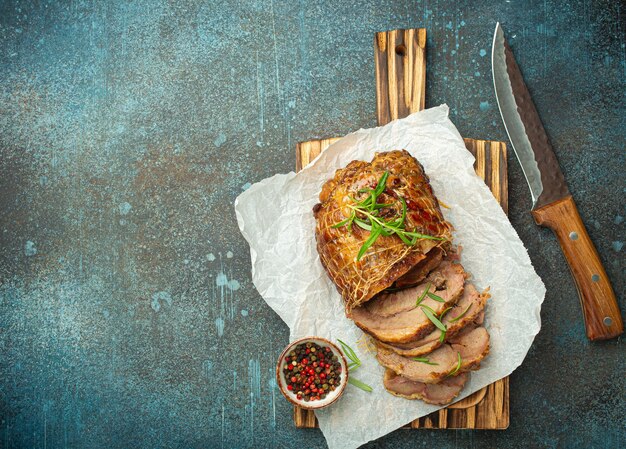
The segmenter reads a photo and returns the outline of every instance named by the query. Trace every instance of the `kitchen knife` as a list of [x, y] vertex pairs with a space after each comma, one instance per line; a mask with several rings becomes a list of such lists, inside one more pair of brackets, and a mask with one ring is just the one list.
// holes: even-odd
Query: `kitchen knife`
[[555, 155], [510, 47], [505, 38], [502, 28], [498, 22], [494, 35], [492, 53], [492, 70], [497, 101], [505, 127], [530, 189], [533, 205], [531, 212], [537, 224], [552, 229], [556, 235], [575, 281], [581, 302], [587, 335], [590, 340], [603, 340], [613, 338], [623, 333], [623, 323], [614, 292], [594, 246], [579, 215], [576, 205], [569, 191]]

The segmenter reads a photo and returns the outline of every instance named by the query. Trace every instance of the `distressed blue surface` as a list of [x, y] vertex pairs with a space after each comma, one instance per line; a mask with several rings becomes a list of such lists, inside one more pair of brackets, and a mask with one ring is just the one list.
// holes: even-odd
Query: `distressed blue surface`
[[[294, 430], [290, 406], [280, 396], [273, 382], [274, 359], [287, 342], [288, 329], [261, 299], [251, 283], [248, 249], [236, 226], [232, 201], [249, 184], [295, 167], [294, 143], [311, 137], [336, 136], [376, 123], [372, 40], [374, 31], [423, 26], [429, 30], [427, 104], [449, 103], [452, 118], [464, 136], [506, 141], [493, 93], [489, 57], [494, 22], [502, 21], [583, 216], [624, 309], [625, 74], [624, 10], [617, 1], [558, 1], [394, 2], [274, 1], [173, 2], [139, 1], [1, 2], [0, 20], [0, 448], [113, 447], [324, 447], [321, 432]], [[510, 156], [510, 216], [548, 290], [542, 313], [543, 327], [524, 364], [511, 377], [511, 425], [508, 431], [397, 431], [369, 447], [525, 447], [624, 448], [625, 361], [622, 340], [592, 344], [585, 339], [576, 291], [553, 234], [535, 226], [529, 213], [530, 198], [517, 162]]]

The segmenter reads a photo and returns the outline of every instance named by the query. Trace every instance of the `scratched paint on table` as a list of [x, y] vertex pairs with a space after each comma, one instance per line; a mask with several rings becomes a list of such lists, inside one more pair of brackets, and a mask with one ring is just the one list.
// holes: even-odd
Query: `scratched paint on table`
[[[280, 395], [274, 381], [274, 361], [288, 340], [288, 329], [260, 298], [250, 279], [249, 250], [238, 230], [233, 210], [235, 196], [263, 178], [291, 171], [295, 165], [294, 142], [338, 135], [376, 124], [372, 36], [375, 31], [422, 26], [428, 28], [427, 106], [447, 102], [462, 136], [505, 141], [490, 79], [490, 43], [496, 19], [503, 23], [569, 183], [619, 297], [624, 298], [624, 187], [617, 182], [623, 170], [625, 43], [620, 2], [493, 1], [461, 2], [304, 1], [184, 2], [114, 0], [105, 2], [3, 2], [0, 6], [0, 349], [0, 447], [299, 447], [304, 435], [292, 427], [290, 406]], [[575, 290], [552, 233], [534, 226], [523, 174], [510, 154], [510, 217], [549, 290], [543, 310], [544, 326], [524, 365], [511, 377], [513, 423], [505, 434], [439, 432], [428, 435], [429, 444], [436, 447], [499, 446], [626, 447], [614, 410], [624, 408], [621, 341], [592, 346], [586, 341]], [[377, 443], [386, 447], [414, 447], [415, 435], [398, 431]], [[306, 432], [307, 447], [325, 447], [320, 432]], [[553, 372], [568, 372], [560, 382], [549, 381]]]

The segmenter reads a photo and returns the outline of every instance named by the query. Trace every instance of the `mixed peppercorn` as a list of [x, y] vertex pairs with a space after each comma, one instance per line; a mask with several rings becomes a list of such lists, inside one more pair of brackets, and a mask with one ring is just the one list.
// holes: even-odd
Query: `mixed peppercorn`
[[311, 401], [323, 399], [340, 385], [341, 377], [341, 365], [338, 358], [329, 347], [322, 346], [311, 342], [307, 342], [298, 345], [288, 353], [284, 361], [283, 368], [288, 390], [295, 394], [298, 400]]

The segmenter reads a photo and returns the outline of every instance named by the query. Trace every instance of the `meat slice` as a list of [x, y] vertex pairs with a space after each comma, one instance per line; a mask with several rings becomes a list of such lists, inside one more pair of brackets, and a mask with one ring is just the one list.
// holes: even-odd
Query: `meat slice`
[[[392, 370], [397, 374], [405, 377], [410, 380], [431, 384], [439, 382], [453, 371], [459, 373], [477, 368], [489, 351], [489, 335], [484, 327], [479, 327], [460, 334], [448, 344], [443, 345], [428, 355], [427, 359], [429, 363], [402, 356], [391, 350], [378, 347], [377, 358], [380, 364]], [[461, 358], [461, 365], [457, 371], [459, 354]]]
[[430, 404], [443, 405], [450, 403], [453, 399], [457, 397], [469, 378], [469, 374], [463, 372], [457, 376], [448, 377], [436, 384], [428, 384], [421, 382], [412, 381], [405, 377], [397, 375], [394, 371], [387, 369], [384, 375], [384, 386], [391, 394], [408, 399], [420, 399]]
[[415, 357], [432, 352], [441, 346], [444, 342], [440, 342], [441, 330], [436, 329], [426, 336], [414, 342], [410, 342], [405, 344], [399, 343], [391, 344], [379, 341], [375, 339], [374, 340], [375, 345], [381, 347], [391, 350], [402, 356], [409, 357]]
[[450, 344], [453, 350], [460, 353], [462, 361], [462, 365], [460, 371], [464, 371], [478, 369], [481, 361], [485, 358], [488, 353], [490, 348], [489, 343], [489, 335], [485, 327], [478, 327], [464, 332], [451, 339]]
[[[325, 183], [319, 196], [320, 202], [313, 209], [316, 222], [315, 234], [320, 261], [345, 301], [347, 310], [363, 304], [388, 287], [426, 257], [431, 250], [439, 247], [445, 250], [450, 246], [452, 227], [444, 218], [423, 166], [405, 150], [377, 153], [371, 162], [353, 161], [344, 168], [336, 171], [333, 178]], [[380, 236], [358, 261], [357, 256], [361, 247], [370, 237], [370, 232], [354, 225], [351, 229], [334, 226], [349, 217], [353, 211], [349, 206], [351, 199], [362, 200], [367, 194], [364, 190], [375, 188], [384, 172], [388, 172], [385, 189], [378, 199], [378, 203], [392, 204], [397, 216], [402, 213], [399, 198], [404, 200], [408, 210], [403, 224], [405, 230], [439, 238], [443, 240], [420, 239], [413, 245], [407, 245], [396, 235]]]
[[440, 248], [434, 248], [425, 256], [427, 257], [416, 265], [404, 275], [397, 280], [393, 285], [394, 288], [404, 288], [417, 285], [425, 279], [429, 273], [437, 267], [441, 263], [443, 256], [443, 250]]
[[381, 365], [410, 380], [426, 383], [437, 383], [455, 369], [458, 360], [457, 355], [450, 345], [444, 345], [430, 354], [428, 358], [429, 363], [425, 363], [401, 356], [393, 351], [378, 347], [377, 358]]
[[[386, 293], [360, 307], [354, 308], [349, 317], [363, 330], [381, 341], [389, 343], [405, 343], [424, 337], [433, 330], [434, 326], [422, 309], [422, 305], [429, 307], [438, 315], [446, 308], [454, 305], [463, 292], [466, 274], [461, 265], [445, 261], [429, 275], [426, 282], [416, 287], [392, 293]], [[440, 298], [443, 302], [438, 301], [426, 295], [420, 304], [420, 307], [416, 307], [417, 300], [426, 289]], [[441, 289], [433, 288], [435, 278], [444, 278]]]
[[[445, 300], [449, 297], [453, 297], [463, 292], [463, 286], [467, 275], [461, 264], [455, 264], [449, 261], [443, 261], [435, 270], [431, 271], [425, 281], [419, 285], [415, 287], [394, 292], [386, 292], [382, 293], [363, 307], [372, 313], [381, 316], [388, 317], [409, 310], [414, 309], [418, 298], [428, 287], [428, 291], [433, 293]], [[433, 301], [429, 296], [425, 296], [424, 301], [427, 299]]]
[[[489, 297], [487, 293], [479, 294], [475, 287], [470, 284], [466, 284], [464, 290], [463, 296], [445, 315], [442, 322], [447, 328], [446, 337], [446, 341], [468, 326], [474, 323], [481, 324], [484, 313], [484, 309], [486, 302]], [[401, 355], [409, 357], [414, 357], [429, 353], [443, 344], [440, 340], [441, 332], [438, 328], [423, 338], [406, 343], [402, 343], [390, 344], [378, 341], [374, 341], [377, 345], [385, 347], [394, 351]]]

